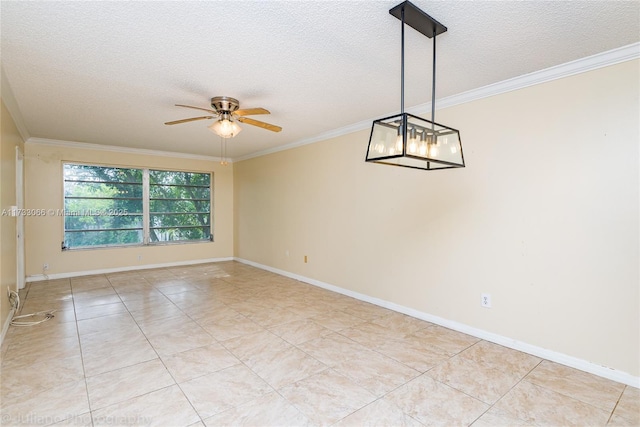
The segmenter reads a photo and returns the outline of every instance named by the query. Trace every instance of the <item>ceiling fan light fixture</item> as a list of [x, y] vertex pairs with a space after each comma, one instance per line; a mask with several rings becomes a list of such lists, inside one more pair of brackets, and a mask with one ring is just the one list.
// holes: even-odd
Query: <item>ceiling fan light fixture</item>
[[236, 121], [232, 120], [229, 114], [223, 113], [219, 120], [213, 121], [215, 122], [208, 127], [210, 130], [223, 138], [232, 138], [239, 134], [243, 130]]

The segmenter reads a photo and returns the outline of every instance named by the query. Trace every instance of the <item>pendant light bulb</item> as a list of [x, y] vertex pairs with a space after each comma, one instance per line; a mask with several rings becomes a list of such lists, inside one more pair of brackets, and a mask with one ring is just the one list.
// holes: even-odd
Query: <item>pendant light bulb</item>
[[420, 134], [419, 156], [425, 156], [427, 153], [427, 139], [426, 130], [423, 130]]
[[408, 151], [412, 154], [416, 153], [418, 148], [417, 139], [417, 131], [415, 127], [414, 127], [410, 129], [410, 134]]
[[393, 149], [393, 153], [390, 154], [397, 152], [395, 151], [402, 152], [403, 148], [403, 129], [402, 125], [400, 125], [397, 131], [397, 135], [395, 143], [395, 147]]

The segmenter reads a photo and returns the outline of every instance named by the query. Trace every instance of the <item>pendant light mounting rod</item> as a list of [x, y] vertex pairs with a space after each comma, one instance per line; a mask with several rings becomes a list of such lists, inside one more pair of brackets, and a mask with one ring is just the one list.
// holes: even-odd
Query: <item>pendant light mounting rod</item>
[[432, 91], [431, 120], [433, 124], [435, 121], [435, 102], [436, 98], [435, 94], [436, 86], [436, 36], [433, 37], [433, 55], [432, 78]]
[[404, 41], [405, 37], [404, 38], [405, 32], [405, 10], [403, 7], [401, 10], [401, 19], [400, 17], [401, 23], [401, 114], [404, 114], [404, 74], [405, 76], [404, 69], [404, 50], [405, 52], [404, 45], [405, 45]]
[[401, 3], [389, 10], [390, 14], [400, 20], [402, 25], [401, 34], [401, 114], [404, 114], [404, 43], [405, 36], [404, 33], [404, 25], [408, 25], [429, 38], [433, 38], [433, 63], [431, 121], [435, 122], [435, 92], [436, 58], [436, 36], [447, 31], [447, 27], [442, 24], [420, 9], [407, 0]]

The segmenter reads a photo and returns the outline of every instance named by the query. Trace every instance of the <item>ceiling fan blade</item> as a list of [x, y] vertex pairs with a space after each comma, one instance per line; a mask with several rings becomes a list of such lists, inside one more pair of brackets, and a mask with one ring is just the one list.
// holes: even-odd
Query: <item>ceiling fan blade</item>
[[260, 121], [249, 118], [242, 117], [238, 117], [238, 121], [248, 124], [266, 129], [275, 132], [279, 132], [283, 129], [281, 127]]
[[212, 119], [216, 116], [200, 116], [202, 117], [197, 117], [185, 119], [178, 120], [174, 121], [166, 122], [165, 125], [171, 125], [183, 123], [200, 120], [207, 119]]
[[185, 105], [179, 104], [175, 104], [175, 106], [178, 106], [188, 108], [196, 109], [205, 111], [209, 112], [213, 114], [218, 114], [218, 112], [216, 110], [198, 107]]
[[265, 114], [269, 114], [271, 113], [267, 110], [263, 108], [251, 108], [249, 109], [240, 109], [233, 112], [234, 115], [241, 116], [252, 115]]

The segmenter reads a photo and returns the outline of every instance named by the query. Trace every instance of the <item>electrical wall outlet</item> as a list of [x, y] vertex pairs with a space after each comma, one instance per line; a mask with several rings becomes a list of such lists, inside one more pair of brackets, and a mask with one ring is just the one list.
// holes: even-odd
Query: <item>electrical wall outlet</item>
[[42, 270], [46, 270], [45, 271], [49, 269], [49, 265], [48, 263], [44, 263], [42, 268], [44, 269]]
[[486, 293], [482, 293], [481, 296], [481, 306], [485, 308], [490, 308], [492, 307], [491, 300], [491, 294]]
[[304, 263], [307, 263], [308, 261], [308, 257], [306, 254], [304, 257]]

